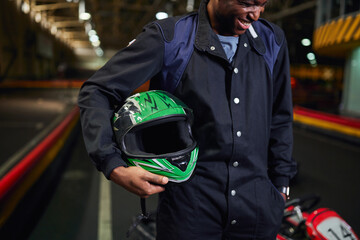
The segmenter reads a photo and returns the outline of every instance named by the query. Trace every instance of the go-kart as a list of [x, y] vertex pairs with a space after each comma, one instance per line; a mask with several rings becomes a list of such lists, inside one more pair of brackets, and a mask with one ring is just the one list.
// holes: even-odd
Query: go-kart
[[311, 195], [291, 200], [286, 203], [284, 213], [282, 225], [279, 233], [277, 236], [276, 240], [303, 240], [307, 239], [322, 240], [357, 240], [359, 239], [351, 227], [341, 216], [331, 209], [325, 208], [319, 208], [311, 212], [309, 211], [320, 201], [320, 197], [316, 195]]
[[[325, 208], [319, 208], [311, 212], [310, 211], [317, 205], [320, 200], [320, 197], [316, 195], [309, 195], [303, 197], [290, 200], [285, 204], [284, 214], [281, 228], [277, 236], [276, 240], [306, 240], [310, 239], [315, 240], [360, 240], [351, 227], [341, 216], [331, 209]], [[142, 213], [135, 218], [128, 232], [128, 239], [139, 240], [155, 240], [156, 232], [155, 219], [157, 214], [153, 213], [147, 213], [145, 205], [145, 199], [141, 199], [141, 205]]]

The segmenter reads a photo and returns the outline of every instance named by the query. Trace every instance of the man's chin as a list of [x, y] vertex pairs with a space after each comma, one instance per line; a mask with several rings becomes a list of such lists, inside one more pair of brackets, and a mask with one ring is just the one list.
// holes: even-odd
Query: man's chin
[[247, 31], [243, 29], [239, 30], [241, 29], [236, 29], [235, 31], [234, 29], [234, 34], [232, 35], [237, 36], [238, 36], [243, 34]]

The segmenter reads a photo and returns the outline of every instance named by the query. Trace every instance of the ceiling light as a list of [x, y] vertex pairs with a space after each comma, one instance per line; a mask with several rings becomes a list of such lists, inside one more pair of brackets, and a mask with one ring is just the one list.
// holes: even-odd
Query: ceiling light
[[307, 38], [305, 38], [301, 40], [301, 44], [304, 46], [310, 46], [311, 45], [311, 41]]
[[40, 23], [42, 18], [41, 15], [41, 13], [37, 12], [35, 15], [35, 22]]
[[99, 41], [99, 37], [97, 35], [93, 35], [89, 37], [89, 39], [91, 42], [95, 42]]
[[159, 20], [163, 19], [168, 18], [168, 14], [165, 12], [160, 12], [156, 13], [156, 18]]
[[84, 26], [85, 24], [85, 30], [87, 33], [92, 30], [92, 26], [90, 22], [85, 22]]
[[315, 54], [311, 52], [310, 51], [307, 55], [307, 57], [310, 63], [313, 67], [316, 67], [317, 66], [317, 62]]
[[82, 12], [84, 13], [80, 13], [79, 18], [81, 20], [85, 20], [85, 21], [90, 19], [91, 18], [91, 14], [86, 12]]
[[28, 3], [27, 2], [23, 2], [22, 6], [21, 7], [22, 11], [26, 14], [28, 14], [30, 11], [30, 7]]
[[102, 57], [104, 54], [103, 50], [100, 48], [96, 48], [95, 51], [96, 55], [100, 57]]
[[98, 40], [99, 41], [92, 42], [92, 45], [95, 47], [99, 47], [101, 42]]
[[90, 30], [89, 32], [88, 30], [88, 36], [96, 35], [98, 33], [94, 30]]
[[309, 61], [315, 60], [316, 58], [315, 59], [315, 54], [311, 52], [307, 54], [307, 57]]
[[57, 32], [57, 27], [56, 26], [52, 26], [51, 28], [51, 32], [54, 36]]
[[310, 60], [310, 63], [312, 67], [316, 67], [317, 66], [317, 62], [315, 58], [314, 60]]
[[186, 9], [189, 13], [190, 12], [194, 10], [194, 0], [188, 0], [187, 3]]

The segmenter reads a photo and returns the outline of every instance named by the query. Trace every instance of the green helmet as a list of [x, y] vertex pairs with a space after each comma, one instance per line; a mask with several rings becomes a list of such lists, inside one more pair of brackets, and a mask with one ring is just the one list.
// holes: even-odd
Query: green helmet
[[129, 165], [141, 167], [153, 173], [169, 177], [169, 181], [178, 182], [182, 182], [188, 180], [192, 173], [195, 167], [198, 155], [198, 149], [197, 144], [192, 135], [191, 126], [193, 119], [192, 110], [188, 108], [185, 104], [175, 97], [167, 92], [158, 90], [154, 90], [135, 94], [126, 99], [124, 105], [115, 112], [113, 119], [113, 125], [116, 141]]

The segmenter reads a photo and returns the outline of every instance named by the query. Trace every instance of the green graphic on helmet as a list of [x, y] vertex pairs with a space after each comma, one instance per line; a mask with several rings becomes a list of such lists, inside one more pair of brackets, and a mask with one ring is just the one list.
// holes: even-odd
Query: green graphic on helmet
[[141, 167], [156, 174], [167, 176], [170, 181], [177, 182], [186, 181], [191, 175], [195, 167], [198, 155], [198, 148], [191, 131], [191, 125], [193, 117], [192, 112], [184, 103], [172, 95], [164, 91], [150, 91], [136, 94], [127, 98], [121, 108], [114, 112], [113, 125], [116, 141], [124, 156], [129, 165]]
[[185, 162], [182, 163], [184, 168], [181, 167], [181, 163], [179, 161], [179, 165], [176, 165], [176, 162], [170, 158], [168, 159], [135, 159], [129, 158], [128, 161], [130, 165], [134, 166], [138, 166], [144, 168], [144, 169], [156, 174], [166, 176], [168, 177], [170, 181], [177, 182], [182, 182], [188, 180], [192, 174], [195, 167], [198, 153], [198, 148], [197, 147], [189, 154], [185, 154], [182, 158], [182, 156], [177, 160], [182, 160]]

